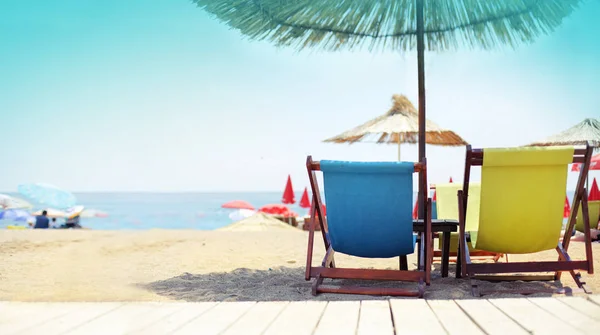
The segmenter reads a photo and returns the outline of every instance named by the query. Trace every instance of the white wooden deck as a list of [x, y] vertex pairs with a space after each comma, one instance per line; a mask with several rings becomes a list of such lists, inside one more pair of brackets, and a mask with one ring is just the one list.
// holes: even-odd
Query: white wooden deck
[[204, 334], [388, 334], [600, 334], [600, 295], [586, 297], [486, 299], [466, 300], [437, 300], [405, 299], [354, 301], [249, 302], [159, 303], [36, 303], [0, 302], [0, 334], [40, 334], [44, 335], [63, 334]]

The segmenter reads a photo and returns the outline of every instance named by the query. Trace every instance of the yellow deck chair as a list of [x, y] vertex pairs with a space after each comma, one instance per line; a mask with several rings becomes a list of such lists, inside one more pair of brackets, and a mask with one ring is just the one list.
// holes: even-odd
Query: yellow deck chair
[[[586, 292], [590, 293], [577, 270], [584, 270], [592, 275], [593, 266], [589, 218], [585, 214], [583, 220], [586, 239], [586, 260], [572, 260], [567, 252], [578, 208], [583, 206], [583, 213], [587, 213], [587, 194], [584, 187], [590, 161], [592, 150], [589, 146], [584, 149], [575, 149], [571, 147], [530, 147], [491, 149], [472, 149], [468, 145], [463, 190], [459, 191], [460, 250], [462, 263], [462, 274], [470, 278], [492, 281], [515, 280], [558, 280], [562, 271], [569, 271], [578, 286]], [[466, 243], [469, 233], [473, 248], [493, 252], [509, 254], [528, 254], [554, 249], [558, 252], [559, 261], [512, 262], [508, 263], [472, 263]], [[481, 189], [479, 209], [479, 225], [477, 231], [468, 231], [465, 222], [469, 204], [469, 182], [470, 174], [472, 166], [481, 166]], [[574, 162], [583, 163], [573, 203], [573, 210], [562, 243], [559, 243], [562, 225], [568, 165]], [[555, 272], [553, 276], [496, 275], [499, 274], [530, 273]], [[475, 281], [471, 280], [473, 295], [477, 296], [481, 294]], [[514, 292], [525, 294], [540, 292], [540, 290]], [[553, 293], [565, 293], [565, 289], [558, 289]]]
[[[590, 228], [595, 229], [600, 219], [600, 201], [599, 200], [595, 201], [588, 201], [588, 209], [590, 224]], [[580, 206], [576, 219], [575, 229], [580, 232], [584, 232], [584, 223], [581, 208]]]
[[[461, 190], [463, 185], [459, 183], [445, 183], [441, 184], [436, 184], [436, 194], [437, 218], [441, 219], [458, 221], [459, 218], [457, 196], [459, 190]], [[477, 231], [479, 223], [479, 212], [480, 192], [481, 190], [480, 183], [470, 183], [469, 188], [468, 211], [466, 217], [466, 231]], [[493, 258], [495, 262], [504, 255], [503, 254], [474, 249], [469, 239], [467, 243], [471, 257]], [[450, 256], [456, 257], [458, 249], [459, 243], [458, 233], [451, 233], [450, 242]], [[442, 249], [443, 240], [440, 238], [438, 241], [438, 249]], [[434, 257], [441, 257], [441, 251], [434, 251]]]

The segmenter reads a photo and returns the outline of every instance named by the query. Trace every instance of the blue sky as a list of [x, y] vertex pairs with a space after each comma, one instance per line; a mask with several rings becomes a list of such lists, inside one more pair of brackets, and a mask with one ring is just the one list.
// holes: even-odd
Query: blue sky
[[[308, 185], [304, 164], [309, 153], [317, 159], [396, 160], [396, 146], [358, 143], [352, 146], [321, 143], [325, 139], [383, 113], [390, 107], [392, 94], [401, 93], [417, 103], [416, 60], [415, 53], [315, 52], [278, 49], [265, 42], [252, 42], [215, 20], [186, 0], [29, 0], [1, 0], [0, 5], [0, 116], [3, 159], [0, 170], [0, 191], [14, 191], [21, 182], [47, 182], [75, 191], [244, 191], [283, 190], [288, 173], [298, 190]], [[600, 117], [600, 95], [598, 91], [600, 48], [600, 1], [588, 0], [552, 34], [515, 50], [504, 48], [492, 52], [464, 51], [426, 55], [428, 118], [447, 128], [453, 129], [476, 147], [522, 145], [570, 127], [586, 117]], [[429, 182], [445, 182], [449, 176], [461, 181], [464, 163], [464, 148], [444, 148], [428, 146]], [[404, 160], [416, 160], [417, 146], [405, 145], [402, 149]]]

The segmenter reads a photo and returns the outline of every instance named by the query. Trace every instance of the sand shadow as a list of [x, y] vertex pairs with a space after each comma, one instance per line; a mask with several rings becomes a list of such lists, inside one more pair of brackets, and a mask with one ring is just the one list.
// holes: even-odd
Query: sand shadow
[[[296, 268], [280, 267], [267, 270], [237, 269], [230, 272], [203, 274], [195, 274], [187, 273], [171, 278], [144, 284], [138, 284], [137, 286], [173, 300], [196, 302], [207, 301], [291, 301], [314, 300], [373, 300], [388, 299], [388, 297], [334, 294], [321, 294], [315, 297], [311, 295], [311, 282], [304, 280], [304, 268]], [[441, 278], [437, 269], [433, 272], [432, 283], [426, 288], [425, 299], [473, 299], [469, 279], [455, 279], [452, 266], [450, 274], [448, 278]], [[562, 287], [561, 282], [506, 282], [502, 283], [480, 282], [480, 288], [484, 291], [494, 290], [507, 291], [518, 289], [524, 289], [538, 291], [557, 289]], [[367, 286], [381, 286], [411, 289], [416, 289], [416, 283], [362, 281], [350, 280], [326, 280], [326, 283]], [[485, 298], [509, 297], [525, 297], [519, 294], [503, 292], [486, 295]], [[550, 292], [541, 292], [528, 296], [551, 296]]]

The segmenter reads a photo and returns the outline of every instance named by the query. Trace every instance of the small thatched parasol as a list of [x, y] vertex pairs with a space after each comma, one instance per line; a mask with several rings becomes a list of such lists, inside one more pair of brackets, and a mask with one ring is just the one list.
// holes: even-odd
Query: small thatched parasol
[[[600, 121], [592, 118], [587, 118], [581, 122], [557, 134], [551, 136], [543, 140], [529, 144], [528, 146], [549, 146], [572, 145], [584, 145], [588, 144], [593, 147], [595, 152], [600, 151]], [[589, 174], [586, 181], [586, 188], [589, 188]]]
[[[400, 159], [400, 145], [403, 143], [409, 143], [413, 144], [418, 143], [419, 127], [419, 116], [417, 110], [406, 96], [397, 94], [392, 97], [393, 104], [388, 112], [365, 123], [341, 134], [325, 140], [324, 142], [343, 143], [367, 142], [376, 143], [389, 143], [398, 144], [398, 159]], [[468, 143], [454, 132], [443, 128], [430, 120], [426, 120], [426, 144], [445, 146], [460, 146], [465, 145]]]
[[588, 144], [598, 150], [600, 147], [600, 121], [592, 118], [587, 118], [581, 122], [559, 133], [549, 137], [541, 141], [539, 141], [529, 144], [529, 146], [546, 146], [569, 145], [584, 145]]

